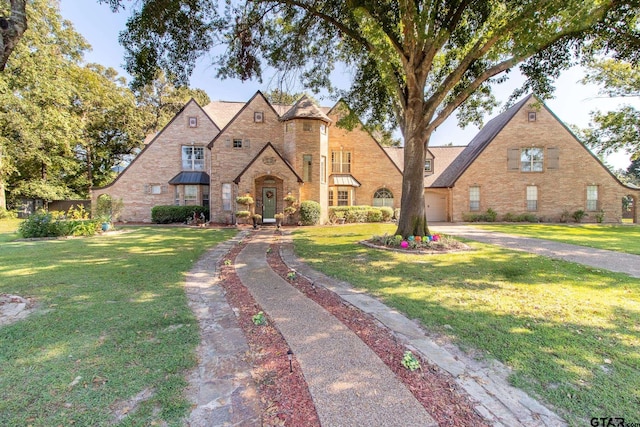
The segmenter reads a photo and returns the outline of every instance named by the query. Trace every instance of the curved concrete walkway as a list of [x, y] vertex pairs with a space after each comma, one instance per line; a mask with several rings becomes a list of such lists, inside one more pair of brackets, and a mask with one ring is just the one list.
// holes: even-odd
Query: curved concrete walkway
[[437, 224], [429, 226], [435, 232], [457, 236], [481, 242], [502, 246], [510, 249], [528, 252], [552, 258], [560, 259], [606, 270], [628, 274], [633, 277], [640, 278], [640, 256], [618, 252], [562, 243], [541, 239], [512, 235], [485, 230], [462, 224]]
[[322, 426], [437, 426], [435, 422], [424, 408], [388, 367], [356, 335], [320, 306], [305, 296], [284, 280], [268, 266], [266, 254], [274, 232], [264, 230], [255, 234], [250, 242], [236, 258], [235, 268], [240, 279], [263, 309], [272, 319], [292, 350], [303, 371]]

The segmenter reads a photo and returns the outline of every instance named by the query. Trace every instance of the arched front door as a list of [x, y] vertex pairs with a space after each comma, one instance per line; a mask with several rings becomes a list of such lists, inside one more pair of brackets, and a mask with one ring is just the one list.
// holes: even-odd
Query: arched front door
[[263, 211], [262, 213], [263, 221], [268, 223], [275, 222], [276, 206], [277, 196], [277, 192], [276, 187], [263, 187], [262, 190]]

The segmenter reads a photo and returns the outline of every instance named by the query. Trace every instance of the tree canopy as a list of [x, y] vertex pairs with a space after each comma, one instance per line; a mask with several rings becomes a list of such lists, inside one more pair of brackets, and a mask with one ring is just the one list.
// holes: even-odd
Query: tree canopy
[[[640, 159], [640, 110], [630, 105], [624, 105], [617, 110], [605, 112], [597, 111], [592, 112], [591, 116], [592, 122], [590, 127], [581, 131], [581, 135], [587, 145], [599, 154], [607, 155], [619, 151], [627, 151], [634, 160]], [[627, 61], [608, 59], [590, 63], [584, 82], [602, 84], [601, 92], [603, 96], [614, 97], [640, 97], [640, 68]]]

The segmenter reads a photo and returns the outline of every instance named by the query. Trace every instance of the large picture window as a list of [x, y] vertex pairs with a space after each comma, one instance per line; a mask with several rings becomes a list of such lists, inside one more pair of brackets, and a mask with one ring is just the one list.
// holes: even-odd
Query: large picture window
[[182, 169], [189, 171], [203, 171], [205, 168], [204, 151], [204, 147], [184, 146], [182, 148]]
[[530, 147], [532, 148], [523, 148], [521, 151], [521, 172], [542, 172], [544, 163], [544, 152], [543, 148]]

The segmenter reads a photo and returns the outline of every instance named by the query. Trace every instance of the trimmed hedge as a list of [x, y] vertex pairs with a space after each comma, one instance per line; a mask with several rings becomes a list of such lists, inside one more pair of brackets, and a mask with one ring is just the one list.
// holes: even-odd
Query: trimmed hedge
[[83, 219], [66, 219], [64, 212], [47, 212], [43, 210], [39, 211], [31, 215], [19, 225], [18, 232], [23, 238], [57, 237], [68, 236], [91, 236], [96, 234], [100, 229], [101, 225], [101, 221], [97, 220]]
[[309, 200], [302, 202], [300, 206], [300, 220], [303, 225], [314, 225], [318, 224], [320, 220], [321, 210], [320, 204], [317, 202]]
[[194, 216], [194, 212], [199, 218], [200, 213], [204, 213], [206, 220], [209, 218], [209, 209], [202, 206], [187, 206], [165, 205], [161, 205], [159, 206], [154, 206], [151, 211], [152, 217], [152, 222], [161, 224], [178, 223], [185, 223]]
[[364, 205], [362, 206], [337, 206], [329, 207], [329, 218], [331, 222], [338, 222], [338, 220], [344, 218], [345, 223], [357, 223], [376, 222], [389, 221], [392, 217], [394, 212], [392, 208], [388, 207], [373, 207]]

